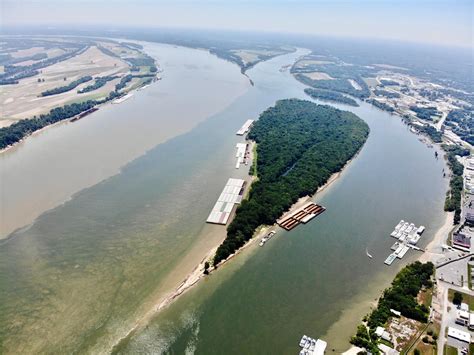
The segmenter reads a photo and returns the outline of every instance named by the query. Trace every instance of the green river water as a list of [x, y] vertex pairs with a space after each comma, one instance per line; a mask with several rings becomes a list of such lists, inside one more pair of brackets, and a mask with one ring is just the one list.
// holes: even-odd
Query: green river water
[[[360, 318], [402, 265], [418, 256], [413, 251], [389, 268], [383, 264], [394, 241], [388, 234], [401, 218], [427, 227], [420, 244], [425, 245], [443, 222], [443, 203], [448, 181], [441, 176], [445, 163], [434, 158], [434, 150], [421, 143], [397, 118], [363, 103], [357, 108], [338, 106], [356, 113], [370, 125], [371, 133], [362, 151], [348, 166], [338, 180], [314, 199], [328, 209], [316, 219], [289, 232], [280, 231], [262, 248], [252, 246], [152, 318], [149, 323], [120, 342], [138, 320], [179, 283], [222, 237], [226, 227], [204, 224], [205, 219], [228, 177], [244, 177], [247, 170], [234, 168], [235, 143], [243, 140], [234, 134], [246, 119], [258, 117], [259, 113], [280, 98], [304, 97], [304, 86], [280, 67], [290, 63], [307, 51], [299, 50], [257, 65], [247, 73], [255, 84], [221, 111], [201, 121], [188, 132], [166, 140], [129, 164], [118, 174], [78, 193], [69, 201], [43, 214], [28, 228], [18, 231], [0, 246], [0, 339], [4, 353], [107, 353], [113, 348], [119, 353], [274, 354], [298, 353], [298, 339], [304, 334], [327, 340], [330, 348], [339, 353], [348, 348], [348, 340]], [[183, 67], [192, 66], [191, 49], [150, 44], [151, 52], [170, 51]], [[204, 83], [213, 67], [195, 66], [194, 74]], [[158, 117], [149, 125], [142, 121], [142, 134], [148, 137], [153, 129], [160, 130]], [[146, 109], [154, 116], [153, 105], [161, 97], [149, 95]], [[171, 78], [180, 72], [179, 64], [167, 72]], [[192, 120], [193, 110], [189, 110], [183, 120]], [[366, 247], [375, 258], [366, 258]], [[181, 105], [187, 105], [185, 94]]]

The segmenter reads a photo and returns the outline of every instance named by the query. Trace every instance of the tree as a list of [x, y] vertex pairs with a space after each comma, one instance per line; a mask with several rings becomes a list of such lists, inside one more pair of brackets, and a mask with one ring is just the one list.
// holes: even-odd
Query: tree
[[414, 355], [421, 355], [421, 353], [419, 349], [415, 349], [414, 351]]
[[461, 293], [456, 291], [454, 293], [453, 300], [453, 304], [458, 305], [460, 305], [462, 303], [463, 299], [463, 297]]
[[206, 261], [204, 265], [204, 274], [207, 275], [209, 274], [209, 271], [208, 270], [210, 265], [209, 262]]

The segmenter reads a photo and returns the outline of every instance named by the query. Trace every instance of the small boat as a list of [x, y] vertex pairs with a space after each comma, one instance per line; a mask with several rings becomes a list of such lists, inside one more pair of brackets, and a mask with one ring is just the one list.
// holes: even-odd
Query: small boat
[[373, 257], [368, 251], [367, 247], [366, 250], [366, 255], [370, 258], [372, 259]]
[[300, 347], [304, 347], [305, 343], [306, 345], [307, 339], [308, 337], [305, 335], [303, 335], [302, 339], [300, 341], [299, 345]]

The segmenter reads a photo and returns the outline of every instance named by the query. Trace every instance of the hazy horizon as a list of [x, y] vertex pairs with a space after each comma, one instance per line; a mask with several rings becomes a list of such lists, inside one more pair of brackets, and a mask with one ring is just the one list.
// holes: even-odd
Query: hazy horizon
[[467, 47], [473, 47], [473, 19], [474, 5], [469, 1], [464, 0], [452, 1], [443, 0], [427, 1], [389, 0], [385, 1], [363, 0], [357, 2], [346, 0], [329, 1], [325, 0], [308, 1], [304, 0], [259, 0], [255, 1], [239, 0], [226, 1], [222, 0], [180, 0], [176, 1], [162, 0], [157, 1], [141, 0], [130, 3], [124, 0], [99, 1], [87, 0], [3, 0], [2, 5], [2, 27], [43, 26], [76, 26], [85, 25], [92, 26], [178, 28], [192, 28], [206, 30], [260, 31], [344, 37], [385, 39]]

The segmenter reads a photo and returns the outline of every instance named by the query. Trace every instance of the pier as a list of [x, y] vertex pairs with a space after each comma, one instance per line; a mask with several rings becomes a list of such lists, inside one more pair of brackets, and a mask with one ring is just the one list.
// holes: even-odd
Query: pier
[[411, 249], [424, 252], [422, 251], [424, 250], [416, 246], [421, 237], [421, 234], [424, 232], [425, 228], [424, 226], [417, 227], [412, 223], [406, 222], [402, 219], [397, 225], [393, 231], [391, 232], [390, 236], [397, 239], [398, 241], [392, 245], [391, 250], [394, 250], [394, 252], [388, 256], [384, 263], [387, 265], [391, 265], [397, 258], [402, 259], [410, 248]]
[[235, 204], [240, 204], [242, 200], [245, 186], [246, 180], [229, 178], [217, 201], [207, 219], [206, 222], [209, 223], [225, 225], [227, 222], [231, 214]]
[[243, 135], [247, 133], [250, 129], [250, 128], [254, 121], [249, 119], [243, 125], [237, 132], [236, 134], [239, 135]]
[[284, 217], [277, 222], [279, 226], [289, 231], [296, 227], [301, 223], [305, 224], [320, 214], [325, 211], [325, 207], [316, 204], [312, 202], [310, 202], [296, 210], [289, 215]]
[[327, 343], [324, 341], [320, 339], [315, 339], [305, 335], [304, 334], [299, 343], [299, 346], [301, 349], [299, 353], [301, 355], [324, 355], [325, 351], [326, 351]]

